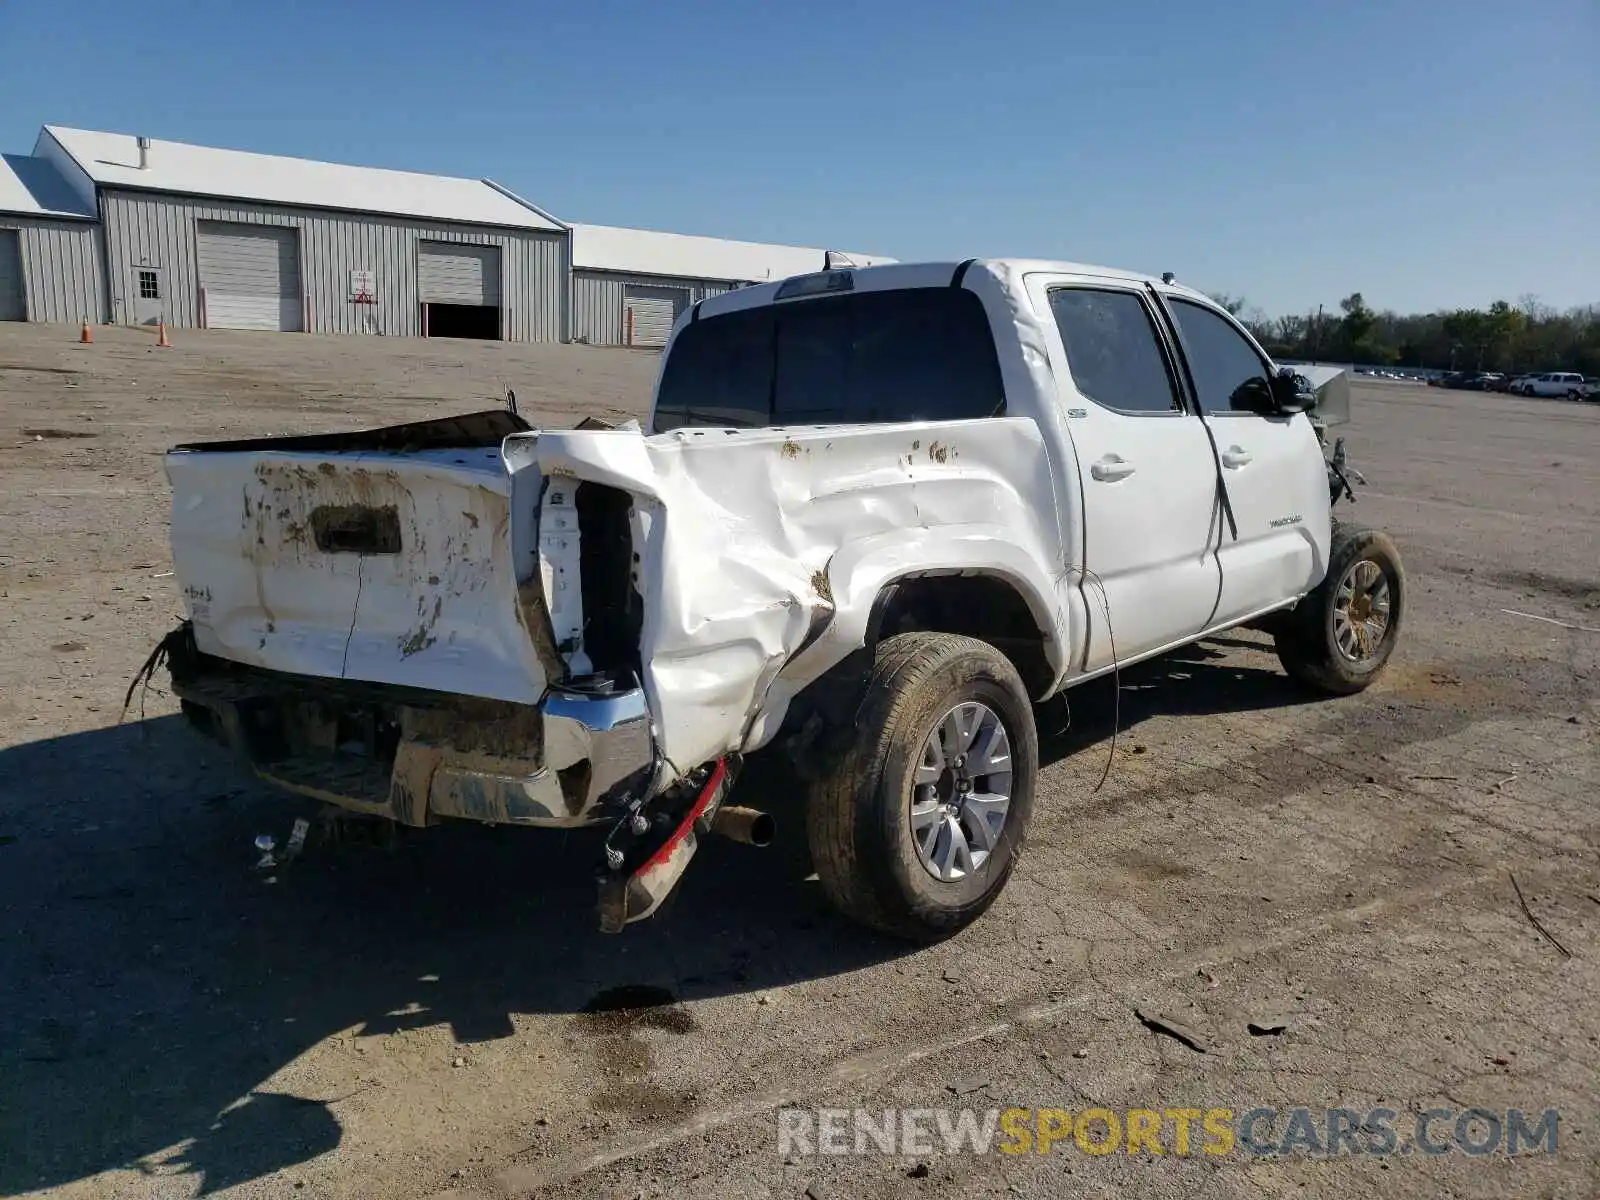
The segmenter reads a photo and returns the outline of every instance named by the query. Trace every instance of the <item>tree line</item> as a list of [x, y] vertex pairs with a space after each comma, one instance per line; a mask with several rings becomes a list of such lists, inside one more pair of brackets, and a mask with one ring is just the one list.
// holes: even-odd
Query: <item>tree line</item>
[[1497, 371], [1509, 374], [1572, 370], [1588, 376], [1600, 375], [1600, 304], [1559, 311], [1527, 295], [1514, 304], [1498, 300], [1486, 309], [1460, 309], [1422, 315], [1373, 310], [1358, 291], [1340, 300], [1337, 312], [1317, 311], [1272, 318], [1240, 297], [1223, 294], [1213, 297], [1243, 322], [1274, 358], [1428, 369]]

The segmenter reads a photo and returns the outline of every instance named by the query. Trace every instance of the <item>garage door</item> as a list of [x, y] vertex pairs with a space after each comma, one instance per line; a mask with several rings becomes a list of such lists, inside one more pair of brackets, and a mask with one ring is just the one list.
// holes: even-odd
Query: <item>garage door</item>
[[251, 329], [294, 331], [302, 329], [303, 317], [296, 229], [283, 227], [202, 223], [199, 232], [199, 255], [206, 324], [212, 328]]
[[14, 230], [0, 230], [0, 321], [26, 321], [26, 311], [18, 232]]
[[638, 285], [626, 285], [624, 296], [624, 335], [628, 344], [643, 347], [660, 347], [666, 344], [677, 316], [689, 305], [690, 294], [687, 289]]
[[419, 289], [422, 303], [447, 304], [498, 308], [500, 304], [500, 256], [498, 247], [428, 242], [420, 242], [419, 247]]

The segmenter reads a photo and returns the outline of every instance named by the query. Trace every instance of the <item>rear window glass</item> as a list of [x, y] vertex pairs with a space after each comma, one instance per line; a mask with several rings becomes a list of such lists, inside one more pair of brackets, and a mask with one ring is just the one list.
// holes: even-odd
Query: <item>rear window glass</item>
[[688, 426], [736, 426], [957, 420], [1002, 415], [1004, 395], [994, 344], [981, 302], [971, 292], [949, 288], [917, 288], [801, 300], [700, 319], [683, 329], [669, 352], [658, 391], [654, 427], [657, 432]]

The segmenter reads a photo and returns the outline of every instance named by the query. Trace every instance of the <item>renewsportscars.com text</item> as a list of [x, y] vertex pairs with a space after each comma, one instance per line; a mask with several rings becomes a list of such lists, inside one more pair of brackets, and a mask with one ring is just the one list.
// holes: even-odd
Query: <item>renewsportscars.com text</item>
[[1066, 1152], [1090, 1155], [1256, 1156], [1427, 1155], [1555, 1154], [1558, 1148], [1559, 1111], [1551, 1107], [1532, 1114], [1519, 1109], [1432, 1108], [1413, 1113], [1379, 1107], [1370, 1109], [1259, 1106], [1241, 1110], [1230, 1107], [1099, 1108], [909, 1109], [785, 1108], [777, 1112], [777, 1152], [784, 1156], [836, 1155], [1035, 1154]]

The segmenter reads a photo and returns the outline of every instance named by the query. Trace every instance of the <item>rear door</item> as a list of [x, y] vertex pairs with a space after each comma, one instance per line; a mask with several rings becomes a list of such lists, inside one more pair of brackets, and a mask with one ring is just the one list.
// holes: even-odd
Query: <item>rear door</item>
[[1272, 365], [1245, 332], [1220, 311], [1164, 288], [1161, 296], [1176, 328], [1194, 392], [1215, 437], [1224, 486], [1234, 518], [1233, 527], [1222, 529], [1217, 551], [1223, 581], [1216, 608], [1207, 625], [1222, 625], [1260, 613], [1309, 590], [1321, 577], [1330, 530], [1330, 502], [1320, 447], [1306, 415], [1277, 416], [1266, 411]]
[[1082, 583], [1090, 621], [1083, 671], [1093, 671], [1192, 637], [1202, 629], [1215, 606], [1221, 576], [1212, 548], [1220, 517], [1214, 462], [1203, 425], [1182, 403], [1175, 358], [1158, 322], [1151, 295], [1137, 285], [1093, 278], [1038, 275], [1029, 280], [1036, 309], [1053, 317], [1052, 359], [1081, 477], [1085, 574]]
[[134, 282], [133, 317], [136, 325], [156, 325], [166, 317], [165, 303], [164, 272], [160, 267], [140, 266], [134, 270]]

